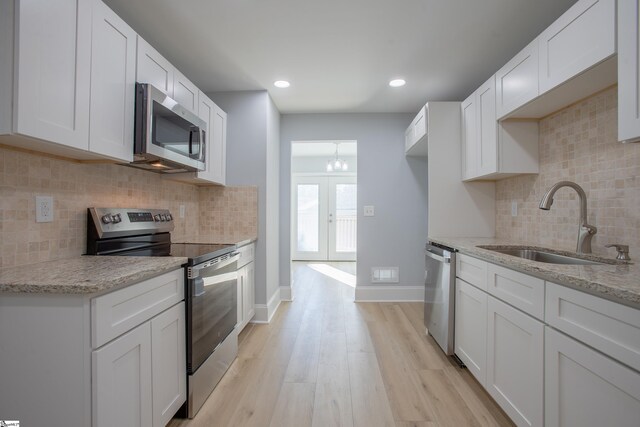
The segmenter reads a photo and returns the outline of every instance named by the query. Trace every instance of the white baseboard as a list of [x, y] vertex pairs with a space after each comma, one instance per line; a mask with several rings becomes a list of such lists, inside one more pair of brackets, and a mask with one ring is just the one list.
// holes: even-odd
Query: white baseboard
[[293, 296], [293, 292], [292, 287], [288, 286], [280, 286], [280, 299], [283, 301], [293, 301], [294, 297]]
[[357, 286], [355, 289], [355, 302], [420, 302], [424, 301], [424, 286]]
[[255, 304], [255, 315], [251, 323], [262, 323], [264, 324], [269, 323], [279, 307], [281, 302], [280, 292], [280, 288], [277, 288], [276, 290], [269, 300], [267, 304]]

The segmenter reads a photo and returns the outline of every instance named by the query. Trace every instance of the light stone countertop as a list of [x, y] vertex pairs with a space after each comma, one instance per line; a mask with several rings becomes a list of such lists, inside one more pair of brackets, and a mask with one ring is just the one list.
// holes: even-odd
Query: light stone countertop
[[42, 262], [21, 266], [4, 268], [0, 269], [0, 293], [15, 293], [82, 294], [101, 293], [116, 288], [139, 282], [179, 268], [187, 262], [187, 258], [181, 257], [137, 257], [115, 256], [79, 256], [73, 258]]
[[[640, 309], [640, 265], [633, 260], [633, 253], [631, 264], [622, 262], [614, 264], [594, 265], [565, 265], [545, 263], [524, 259], [477, 247], [481, 245], [512, 246], [516, 245], [542, 249], [542, 247], [513, 240], [490, 238], [428, 237], [430, 241], [454, 248], [461, 253], [535, 276], [545, 280], [567, 286]], [[576, 255], [571, 252], [555, 250], [559, 254]], [[597, 260], [602, 258], [585, 256], [587, 258]]]

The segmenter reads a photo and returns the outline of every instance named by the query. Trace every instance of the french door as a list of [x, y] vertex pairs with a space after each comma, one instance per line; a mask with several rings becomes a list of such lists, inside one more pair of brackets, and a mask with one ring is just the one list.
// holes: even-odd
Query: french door
[[357, 185], [355, 176], [322, 176], [294, 175], [292, 182], [293, 186], [292, 227], [292, 260], [347, 260], [356, 261], [357, 219]]

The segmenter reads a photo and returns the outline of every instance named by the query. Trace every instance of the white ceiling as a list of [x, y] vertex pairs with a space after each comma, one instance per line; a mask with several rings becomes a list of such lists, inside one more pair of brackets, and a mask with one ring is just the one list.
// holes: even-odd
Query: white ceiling
[[357, 155], [357, 142], [353, 141], [305, 141], [303, 142], [293, 142], [291, 153], [292, 157], [330, 157], [334, 155], [336, 150], [336, 143], [339, 143], [338, 150], [339, 157], [349, 157]]
[[[268, 90], [281, 113], [320, 112], [415, 112], [427, 101], [461, 101], [577, 0], [150, 0], [104, 0], [128, 23], [204, 91]], [[398, 77], [406, 79], [408, 85], [397, 89], [388, 87], [389, 80]], [[280, 79], [290, 80], [291, 88], [275, 89], [273, 82]]]

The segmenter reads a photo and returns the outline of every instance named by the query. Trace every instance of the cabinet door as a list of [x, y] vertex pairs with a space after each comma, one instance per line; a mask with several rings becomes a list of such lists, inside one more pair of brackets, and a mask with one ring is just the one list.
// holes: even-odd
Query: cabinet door
[[476, 108], [476, 94], [475, 92], [461, 103], [461, 131], [462, 153], [462, 163], [463, 179], [469, 179], [477, 176], [477, 130], [476, 117], [477, 113]]
[[465, 364], [469, 370], [483, 386], [486, 380], [486, 349], [487, 327], [487, 294], [480, 290], [459, 279], [456, 279], [455, 318], [455, 328], [454, 333], [455, 353]]
[[497, 172], [497, 132], [496, 109], [495, 86], [495, 79], [493, 75], [489, 80], [482, 85], [477, 91], [477, 127], [478, 131], [477, 148], [477, 166], [479, 175], [485, 175]]
[[243, 318], [245, 325], [254, 317], [255, 311], [254, 297], [255, 291], [255, 285], [254, 281], [255, 277], [255, 271], [254, 267], [255, 263], [251, 262], [244, 267], [243, 296]]
[[89, 150], [104, 155], [127, 162], [133, 161], [134, 110], [135, 87], [136, 33], [120, 18], [100, 0], [93, 0], [92, 50], [91, 61], [91, 93]]
[[174, 70], [174, 92], [173, 99], [190, 111], [197, 115], [199, 114], [199, 105], [198, 100], [199, 92], [198, 88], [181, 73], [177, 70]]
[[136, 81], [142, 83], [150, 83], [170, 97], [173, 97], [174, 91], [174, 68], [172, 64], [163, 57], [155, 49], [139, 36], [137, 38], [137, 62]]
[[211, 181], [219, 184], [224, 185], [226, 181], [226, 151], [227, 129], [227, 114], [214, 103], [214, 113], [212, 122], [210, 143], [208, 148], [210, 153], [208, 158], [210, 171]]
[[239, 269], [238, 268], [237, 292], [237, 325], [239, 328], [238, 332], [242, 331], [244, 320], [244, 294], [243, 296], [244, 288], [244, 282], [246, 282], [246, 266]]
[[200, 92], [198, 96], [199, 100], [199, 109], [198, 113], [199, 117], [207, 123], [206, 138], [206, 170], [197, 172], [197, 178], [210, 182], [224, 185], [225, 181], [226, 163], [226, 114], [211, 100], [204, 93]]
[[487, 379], [485, 387], [496, 401], [518, 426], [543, 426], [543, 354], [544, 332], [542, 323], [494, 298], [489, 295], [488, 299], [487, 364]]
[[93, 426], [98, 427], [125, 426], [152, 426], [152, 399], [151, 392], [152, 388], [151, 365], [151, 338], [150, 323], [146, 322], [101, 348], [92, 352], [92, 388]]
[[91, 51], [91, 0], [62, 0], [53, 2], [29, 0], [17, 2], [17, 67], [16, 71], [17, 85], [16, 113], [15, 132], [22, 134], [85, 150], [88, 149]]
[[616, 0], [580, 0], [545, 30], [539, 37], [539, 81], [541, 94], [568, 80], [616, 53], [615, 6]]
[[186, 400], [186, 352], [185, 329], [185, 307], [183, 301], [151, 320], [151, 358], [153, 391], [152, 395], [153, 407], [153, 425], [164, 427]]
[[640, 419], [640, 374], [624, 366], [580, 343], [556, 331], [549, 327], [545, 327], [545, 427], [574, 426], [600, 426], [637, 427]]
[[618, 139], [625, 142], [640, 141], [640, 18], [640, 0], [618, 1]]
[[502, 118], [537, 97], [539, 93], [538, 80], [539, 67], [538, 60], [538, 40], [537, 38], [527, 46], [499, 70], [496, 74], [496, 108], [497, 118]]

